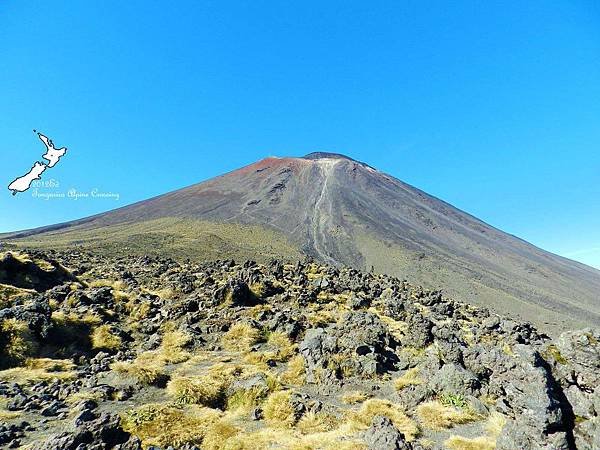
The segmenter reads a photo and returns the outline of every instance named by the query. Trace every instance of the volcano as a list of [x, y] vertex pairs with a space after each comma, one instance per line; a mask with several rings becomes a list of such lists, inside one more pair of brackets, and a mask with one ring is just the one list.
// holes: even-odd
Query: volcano
[[600, 325], [600, 271], [545, 251], [509, 234], [505, 233], [454, 207], [366, 164], [338, 154], [320, 152], [301, 157], [271, 157], [213, 179], [122, 208], [81, 220], [2, 236], [5, 241], [21, 246], [52, 247], [82, 246], [109, 251], [155, 253], [182, 258], [209, 259], [230, 257], [262, 260], [277, 256], [291, 261], [309, 256], [328, 264], [384, 273], [413, 281], [432, 289], [441, 289], [449, 296], [532, 322], [548, 333], [579, 326]]

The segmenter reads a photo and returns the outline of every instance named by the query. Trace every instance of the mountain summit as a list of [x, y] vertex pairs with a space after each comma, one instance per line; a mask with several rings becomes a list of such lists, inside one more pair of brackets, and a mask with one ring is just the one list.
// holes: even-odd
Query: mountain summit
[[301, 157], [271, 157], [207, 181], [103, 214], [73, 222], [15, 234], [7, 238], [17, 244], [63, 246], [76, 244], [116, 251], [158, 252], [172, 256], [202, 258], [226, 257], [263, 259], [278, 257], [294, 260], [307, 255], [331, 265], [344, 265], [415, 280], [429, 288], [443, 289], [453, 297], [532, 321], [548, 332], [580, 325], [600, 324], [600, 271], [550, 253], [495, 228], [468, 214], [393, 177], [346, 156], [333, 153], [317, 152]]

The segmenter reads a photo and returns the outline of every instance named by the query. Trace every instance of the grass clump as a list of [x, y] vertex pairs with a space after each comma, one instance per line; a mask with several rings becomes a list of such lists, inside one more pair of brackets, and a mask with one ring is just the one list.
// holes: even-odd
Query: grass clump
[[296, 355], [290, 359], [287, 365], [287, 369], [281, 374], [280, 379], [283, 383], [299, 386], [305, 384], [306, 368], [305, 361], [304, 357], [300, 355]]
[[324, 327], [331, 323], [335, 323], [337, 315], [333, 311], [322, 309], [310, 313], [307, 315], [307, 319], [310, 325], [315, 328]]
[[167, 392], [178, 404], [199, 404], [205, 406], [216, 408], [222, 406], [226, 383], [221, 379], [208, 375], [192, 377], [179, 376], [172, 378], [167, 385]]
[[38, 348], [37, 342], [27, 323], [13, 318], [4, 320], [0, 324], [0, 369], [3, 369], [20, 365], [30, 356], [34, 354]]
[[189, 359], [191, 355], [185, 348], [189, 345], [192, 339], [189, 334], [180, 330], [166, 331], [163, 336], [161, 345], [159, 350], [164, 362], [175, 364], [183, 362]]
[[132, 378], [142, 385], [162, 385], [168, 380], [168, 376], [164, 370], [164, 364], [159, 360], [142, 355], [133, 361], [129, 362], [124, 362], [120, 361], [113, 364], [111, 368], [119, 374]]
[[267, 399], [263, 408], [263, 413], [266, 420], [269, 424], [275, 427], [292, 427], [296, 421], [296, 415], [294, 407], [291, 401], [292, 391], [289, 390], [273, 392]]
[[308, 413], [304, 414], [297, 424], [297, 428], [301, 433], [306, 434], [322, 433], [334, 430], [339, 424], [339, 420], [331, 414], [323, 412], [317, 412], [309, 411]]
[[555, 360], [559, 364], [564, 365], [569, 364], [567, 360], [560, 352], [558, 348], [553, 344], [551, 344], [546, 347], [542, 353], [542, 356], [546, 359], [551, 359]]
[[16, 381], [26, 384], [32, 384], [40, 381], [63, 380], [69, 380], [75, 378], [76, 374], [73, 370], [75, 366], [73, 362], [69, 360], [62, 360], [46, 358], [27, 358], [24, 362], [22, 367], [16, 367], [0, 371], [0, 380], [5, 381]]
[[176, 447], [187, 445], [193, 445], [200, 446], [210, 430], [223, 415], [219, 410], [194, 405], [182, 406], [176, 406], [164, 404], [147, 404], [138, 408], [121, 413], [121, 423], [124, 430], [140, 438], [145, 448], [152, 446], [165, 447], [169, 445]]
[[273, 356], [271, 359], [281, 362], [289, 360], [295, 353], [296, 347], [291, 341], [285, 333], [279, 332], [273, 332], [269, 334], [267, 341], [268, 346], [273, 349]]
[[496, 441], [506, 423], [506, 417], [499, 413], [495, 412], [489, 416], [484, 428], [487, 432], [487, 436], [481, 436], [473, 438], [468, 438], [461, 436], [453, 435], [444, 442], [445, 446], [452, 450], [494, 450], [496, 447]]
[[371, 397], [371, 394], [367, 393], [363, 391], [351, 391], [343, 394], [341, 398], [342, 402], [349, 405], [355, 404], [362, 403]]
[[478, 416], [470, 411], [461, 409], [453, 406], [447, 406], [438, 401], [431, 401], [422, 404], [417, 407], [417, 414], [422, 425], [433, 430], [441, 430], [450, 428], [455, 425], [468, 423], [478, 420]]
[[95, 314], [89, 314], [80, 315], [73, 313], [66, 313], [62, 311], [53, 311], [51, 317], [54, 327], [50, 330], [49, 341], [57, 346], [62, 348], [64, 353], [68, 354], [74, 351], [87, 350], [91, 349], [91, 335], [94, 328], [102, 324], [102, 318]]
[[202, 450], [209, 450], [238, 449], [240, 450], [252, 448], [257, 448], [259, 447], [243, 446], [236, 445], [232, 442], [238, 435], [241, 431], [240, 428], [236, 427], [231, 421], [224, 418], [215, 422], [210, 426], [203, 439], [202, 444]]
[[482, 436], [473, 438], [468, 438], [461, 436], [453, 435], [445, 441], [444, 444], [446, 447], [452, 450], [494, 450], [496, 447], [496, 440], [486, 436]]
[[245, 323], [236, 323], [224, 334], [221, 340], [223, 346], [226, 350], [244, 352], [250, 351], [251, 347], [260, 341], [261, 336], [259, 330]]
[[380, 399], [371, 399], [364, 402], [358, 411], [350, 411], [349, 418], [355, 428], [363, 430], [368, 428], [371, 424], [374, 416], [384, 416], [391, 420], [396, 427], [403, 433], [409, 442], [414, 440], [419, 433], [419, 429], [415, 421], [408, 417], [400, 406], [386, 400]]
[[413, 385], [419, 385], [423, 383], [423, 380], [419, 378], [419, 368], [411, 368], [406, 371], [401, 377], [394, 380], [394, 385], [396, 390], [401, 390], [408, 386]]
[[248, 411], [259, 404], [269, 393], [269, 389], [257, 387], [249, 389], [241, 389], [233, 393], [227, 400], [227, 410], [236, 411]]
[[123, 344], [122, 338], [117, 334], [113, 332], [110, 325], [106, 324], [95, 328], [91, 335], [91, 339], [92, 347], [96, 349], [103, 349], [113, 351], [115, 351], [121, 348]]
[[6, 308], [12, 306], [14, 302], [20, 298], [26, 297], [30, 294], [35, 294], [35, 291], [31, 289], [25, 289], [12, 286], [0, 283], [0, 309]]

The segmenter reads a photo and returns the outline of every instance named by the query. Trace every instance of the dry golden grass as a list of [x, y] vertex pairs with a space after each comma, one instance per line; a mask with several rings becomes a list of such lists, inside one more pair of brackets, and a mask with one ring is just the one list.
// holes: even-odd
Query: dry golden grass
[[419, 429], [415, 421], [408, 417], [400, 406], [386, 400], [380, 399], [371, 399], [364, 402], [358, 411], [349, 411], [348, 418], [355, 429], [362, 430], [366, 429], [371, 425], [372, 421], [375, 416], [383, 416], [389, 418], [394, 424], [405, 436], [408, 441], [413, 441], [419, 433]]
[[164, 404], [147, 404], [135, 409], [127, 411], [121, 414], [122, 424], [124, 430], [140, 438], [145, 448], [152, 445], [162, 447], [169, 445], [179, 447], [187, 444], [200, 446], [211, 428], [221, 419], [222, 413], [218, 410], [192, 405], [178, 407]]
[[481, 436], [473, 438], [468, 438], [461, 436], [453, 435], [444, 442], [445, 446], [452, 450], [494, 450], [496, 447], [496, 441], [506, 423], [506, 417], [500, 413], [494, 412], [490, 414], [484, 427], [487, 432], [487, 436]]
[[198, 404], [215, 408], [220, 407], [223, 401], [226, 383], [223, 379], [207, 375], [192, 377], [185, 377], [177, 376], [172, 378], [167, 385], [167, 392], [177, 403], [184, 404]]
[[275, 360], [280, 362], [289, 360], [294, 354], [296, 349], [296, 345], [283, 333], [279, 332], [271, 332], [267, 340], [268, 347], [273, 350], [274, 355], [271, 359]]
[[485, 425], [485, 428], [488, 434], [494, 437], [498, 437], [502, 431], [506, 423], [506, 417], [498, 412], [494, 412], [490, 414]]
[[134, 379], [139, 383], [143, 385], [159, 385], [165, 382], [168, 378], [164, 370], [164, 362], [150, 357], [142, 355], [131, 362], [117, 362], [112, 365], [111, 369], [120, 374]]
[[156, 290], [154, 290], [143, 288], [141, 289], [143, 293], [146, 293], [151, 295], [155, 295], [159, 297], [164, 300], [169, 300], [173, 299], [177, 297], [177, 292], [175, 289], [168, 287]]
[[0, 309], [12, 306], [15, 300], [26, 296], [30, 294], [34, 294], [37, 292], [34, 290], [19, 288], [13, 286], [0, 283]]
[[386, 326], [387, 326], [390, 333], [393, 336], [398, 339], [402, 339], [406, 333], [408, 327], [406, 322], [400, 321], [395, 320], [383, 314], [375, 308], [369, 308], [369, 311], [377, 315]]
[[33, 334], [26, 323], [13, 318], [4, 320], [0, 324], [0, 368], [5, 368], [22, 364], [27, 357], [33, 355], [37, 350], [38, 346]]
[[75, 366], [73, 362], [69, 360], [58, 360], [46, 358], [29, 358], [24, 361], [24, 366], [0, 371], [0, 380], [5, 381], [17, 381], [24, 384], [32, 384], [41, 381], [50, 381], [55, 379], [62, 380], [69, 380], [74, 379], [76, 375], [73, 371]]
[[104, 399], [103, 393], [100, 391], [83, 391], [83, 390], [70, 395], [64, 401], [69, 405], [74, 405], [78, 403], [83, 401], [90, 400], [94, 401], [98, 403]]
[[103, 321], [101, 317], [96, 314], [90, 313], [82, 315], [78, 315], [75, 313], [66, 313], [62, 311], [53, 311], [51, 317], [51, 318], [54, 323], [57, 335], [66, 340], [72, 340], [84, 338], [88, 340], [91, 328], [101, 325]]
[[251, 283], [249, 286], [250, 291], [258, 298], [263, 298], [267, 291], [267, 288], [265, 284], [261, 282], [254, 282], [256, 283]]
[[4, 421], [11, 420], [15, 419], [21, 416], [21, 412], [13, 411], [0, 410], [0, 421]]
[[296, 345], [292, 343], [284, 333], [276, 332], [268, 334], [266, 349], [263, 351], [248, 352], [244, 357], [245, 362], [255, 365], [265, 370], [268, 370], [268, 362], [272, 361], [283, 362], [289, 360], [296, 350]]
[[349, 405], [361, 403], [369, 399], [372, 395], [366, 392], [362, 391], [351, 391], [343, 394], [341, 398], [342, 402]]
[[292, 427], [296, 421], [295, 411], [291, 401], [292, 391], [287, 390], [285, 391], [278, 391], [271, 394], [266, 401], [263, 408], [263, 413], [266, 420], [271, 426], [278, 427]]
[[423, 380], [419, 378], [419, 368], [411, 368], [406, 371], [402, 376], [394, 380], [394, 385], [397, 390], [401, 390], [410, 385], [419, 385], [423, 383]]
[[217, 450], [230, 449], [232, 450], [237, 449], [241, 450], [243, 447], [227, 445], [227, 442], [236, 437], [241, 432], [240, 428], [236, 427], [230, 420], [224, 418], [213, 423], [208, 429], [202, 442], [202, 450]]
[[338, 315], [334, 311], [323, 309], [322, 309], [309, 313], [306, 318], [312, 327], [324, 327], [331, 323], [335, 323]]
[[441, 430], [450, 428], [455, 425], [469, 423], [480, 419], [480, 417], [468, 410], [444, 405], [438, 401], [431, 401], [422, 404], [417, 407], [417, 414], [422, 425], [427, 428], [434, 430]]
[[323, 412], [316, 413], [311, 411], [302, 416], [298, 422], [296, 427], [302, 434], [311, 434], [331, 431], [338, 427], [339, 421], [334, 415]]
[[221, 450], [261, 450], [275, 448], [290, 450], [366, 450], [366, 445], [358, 439], [351, 439], [351, 432], [346, 425], [327, 432], [317, 432], [309, 434], [303, 434], [293, 429], [277, 427], [275, 428], [267, 427], [254, 431], [239, 430], [230, 419], [224, 418], [210, 428], [202, 445], [202, 449]]
[[95, 327], [91, 335], [91, 339], [92, 347], [98, 349], [104, 349], [114, 351], [120, 349], [123, 344], [121, 337], [111, 331], [111, 326], [107, 324]]
[[306, 372], [305, 361], [304, 357], [300, 355], [296, 355], [289, 360], [286, 370], [280, 375], [280, 379], [282, 383], [299, 386], [305, 384], [305, 378]]
[[164, 362], [175, 364], [183, 362], [189, 359], [191, 355], [185, 348], [191, 342], [191, 337], [189, 334], [179, 330], [169, 331], [164, 333], [160, 349], [161, 356]]
[[221, 340], [222, 345], [226, 350], [244, 352], [250, 351], [251, 347], [260, 341], [261, 336], [259, 331], [248, 324], [244, 323], [236, 323], [224, 334]]
[[253, 389], [239, 390], [232, 394], [227, 400], [227, 411], [235, 411], [241, 413], [249, 411], [260, 403], [269, 393], [269, 389], [255, 388], [251, 388]]
[[468, 438], [460, 436], [453, 435], [444, 442], [444, 445], [448, 448], [452, 450], [494, 450], [496, 447], [496, 440], [489, 437], [484, 436], [472, 438]]
[[118, 290], [123, 291], [128, 289], [128, 285], [124, 281], [120, 280], [97, 279], [87, 283], [89, 288], [110, 287], [114, 290]]
[[0, 421], [4, 421], [11, 420], [18, 418], [22, 413], [18, 411], [8, 411], [7, 408], [8, 398], [0, 397]]

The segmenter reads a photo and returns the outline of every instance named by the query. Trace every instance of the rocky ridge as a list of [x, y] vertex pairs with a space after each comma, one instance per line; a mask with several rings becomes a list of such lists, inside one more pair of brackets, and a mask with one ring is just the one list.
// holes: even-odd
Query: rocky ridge
[[271, 448], [308, 449], [600, 449], [600, 330], [567, 331], [552, 341], [528, 323], [515, 321], [454, 300], [393, 277], [307, 262], [258, 264], [252, 261], [177, 262], [160, 257], [109, 257], [83, 252], [30, 251], [25, 254], [3, 254], [0, 264], [0, 370], [0, 448], [60, 449], [248, 449]]

